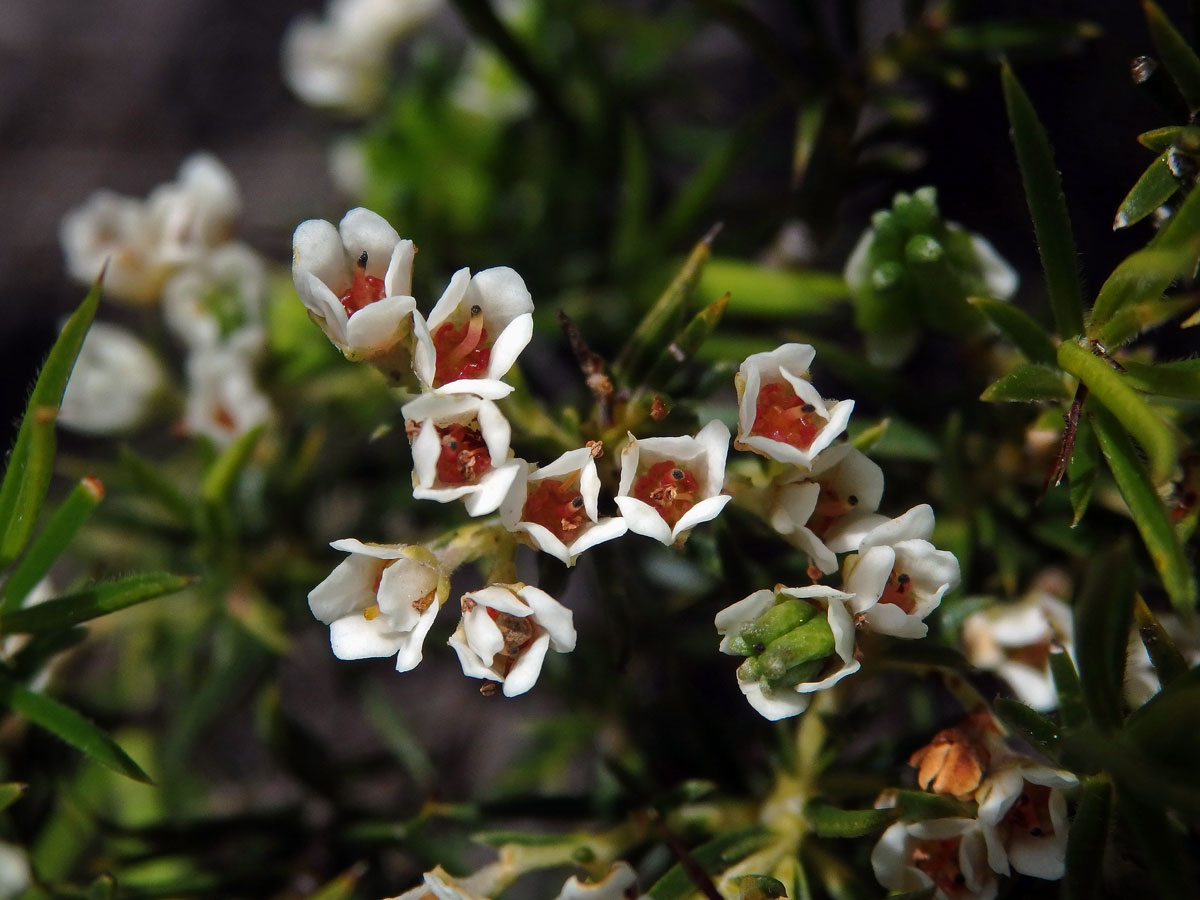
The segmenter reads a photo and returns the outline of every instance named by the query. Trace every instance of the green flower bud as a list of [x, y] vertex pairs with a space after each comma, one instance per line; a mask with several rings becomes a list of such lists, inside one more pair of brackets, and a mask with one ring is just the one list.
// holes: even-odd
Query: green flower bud
[[834, 637], [827, 621], [823, 618], [814, 618], [770, 643], [758, 658], [764, 676], [770, 679], [781, 679], [790, 669], [806, 662], [823, 659], [834, 651]]
[[754, 656], [761, 654], [767, 645], [808, 621], [816, 615], [816, 609], [810, 604], [796, 598], [786, 598], [761, 616], [754, 622], [743, 625], [738, 636], [731, 639], [728, 650], [739, 655]]

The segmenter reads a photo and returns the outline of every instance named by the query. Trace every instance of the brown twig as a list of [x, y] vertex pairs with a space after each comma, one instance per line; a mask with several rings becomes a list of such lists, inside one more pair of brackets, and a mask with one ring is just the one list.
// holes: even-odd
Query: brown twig
[[611, 426], [612, 412], [613, 382], [606, 372], [606, 364], [604, 358], [590, 349], [572, 320], [561, 308], [557, 313], [557, 317], [574, 355], [585, 378], [586, 383], [597, 403], [599, 418], [599, 424], [602, 429]]

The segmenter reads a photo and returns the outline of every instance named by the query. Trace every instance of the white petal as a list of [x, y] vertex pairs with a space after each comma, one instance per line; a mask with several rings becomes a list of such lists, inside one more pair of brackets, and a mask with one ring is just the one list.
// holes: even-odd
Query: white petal
[[352, 538], [348, 538], [331, 542], [330, 546], [334, 549], [368, 556], [383, 560], [399, 559], [405, 555], [406, 545], [369, 543], [360, 541]]
[[917, 639], [925, 637], [928, 632], [928, 626], [915, 614], [908, 614], [894, 603], [877, 603], [863, 613], [866, 626], [873, 632], [909, 639]]
[[473, 493], [465, 495], [464, 504], [468, 514], [474, 517], [491, 514], [497, 510], [509, 492], [524, 463], [519, 460], [514, 460], [502, 465], [493, 467], [478, 482]]
[[719, 648], [720, 652], [733, 655], [729, 649], [729, 643], [742, 625], [755, 621], [775, 605], [775, 594], [772, 590], [760, 589], [717, 613], [714, 620], [715, 627], [722, 638]]
[[627, 891], [635, 886], [637, 881], [636, 872], [625, 862], [619, 861], [612, 864], [607, 875], [598, 881], [586, 883], [581, 882], [578, 877], [572, 876], [566, 882], [555, 900], [625, 900]]
[[518, 318], [533, 312], [534, 306], [531, 296], [521, 276], [510, 267], [495, 267], [478, 272], [471, 280], [466, 292], [465, 302], [469, 304], [479, 303], [483, 310], [485, 327], [491, 335], [497, 335]]
[[542, 633], [524, 648], [503, 680], [503, 692], [506, 697], [517, 696], [526, 692], [534, 686], [540, 673], [545, 657], [550, 645], [549, 635]]
[[413, 321], [412, 325], [415, 342], [413, 354], [413, 370], [425, 390], [431, 389], [436, 371], [436, 349], [433, 343], [429, 327], [425, 319], [418, 310], [414, 310], [412, 314]]
[[309, 311], [318, 317], [330, 339], [340, 346], [346, 345], [347, 316], [344, 308], [333, 290], [312, 272], [297, 272], [294, 276], [294, 283], [299, 297]]
[[879, 546], [860, 553], [856, 563], [845, 582], [846, 591], [854, 595], [851, 607], [854, 613], [859, 614], [877, 604], [884, 591], [895, 562], [895, 550], [889, 546]]
[[448, 640], [448, 644], [456, 651], [465, 676], [500, 681], [502, 678], [499, 672], [483, 662], [477, 653], [469, 646], [462, 622]]
[[546, 631], [549, 636], [552, 648], [557, 652], [564, 653], [572, 651], [575, 647], [577, 637], [573, 622], [573, 615], [571, 611], [547, 593], [538, 588], [526, 585], [519, 592], [521, 598], [533, 611], [534, 618]]
[[330, 623], [331, 646], [334, 654], [338, 659], [349, 660], [390, 656], [398, 652], [408, 638], [406, 634], [391, 630], [386, 618], [381, 616], [368, 620], [360, 613], [346, 616]]
[[423, 421], [411, 445], [415, 482], [416, 486], [425, 489], [433, 488], [437, 477], [436, 469], [441, 452], [441, 442], [432, 418]]
[[378, 561], [359, 555], [352, 555], [335, 567], [329, 576], [307, 594], [310, 608], [315, 617], [326, 624], [330, 624], [336, 620], [353, 613], [358, 613], [375, 603], [374, 582], [382, 566]]
[[510, 586], [506, 585], [493, 584], [472, 592], [468, 592], [465, 596], [484, 606], [519, 617], [526, 617], [532, 615], [533, 611]]
[[412, 315], [415, 308], [415, 299], [404, 296], [392, 296], [370, 303], [349, 317], [346, 328], [346, 343], [350, 349], [373, 355], [387, 351], [404, 339], [412, 330]]
[[423, 612], [415, 626], [405, 635], [402, 643], [398, 650], [396, 668], [397, 672], [406, 672], [414, 668], [422, 661], [423, 655], [422, 651], [423, 643], [437, 616], [441, 606], [435, 601]]
[[666, 545], [674, 543], [672, 531], [660, 514], [652, 507], [644, 502], [628, 496], [618, 496], [614, 499], [630, 531], [655, 539]]
[[393, 227], [381, 216], [365, 208], [359, 207], [347, 212], [339, 224], [338, 229], [348, 263], [355, 266], [363, 251], [368, 254], [366, 269], [368, 275], [382, 280], [386, 275], [392, 256], [400, 237]]
[[533, 332], [533, 319], [530, 313], [515, 318], [496, 338], [492, 346], [488, 369], [488, 379], [501, 379], [512, 367], [521, 353], [530, 342]]
[[462, 617], [462, 627], [467, 643], [483, 665], [492, 667], [496, 654], [504, 648], [503, 636], [497, 624], [487, 613], [485, 607], [479, 606], [464, 613]]
[[697, 525], [714, 519], [732, 498], [730, 495], [720, 495], [699, 501], [684, 513], [677, 522], [672, 531], [672, 538], [676, 539]]
[[384, 284], [386, 296], [412, 296], [412, 272], [416, 248], [411, 240], [400, 240], [394, 247], [384, 279]]
[[1000, 255], [989, 241], [980, 235], [972, 234], [971, 241], [975, 251], [977, 261], [981, 267], [984, 281], [992, 298], [1006, 300], [1015, 295], [1019, 284], [1019, 276], [1016, 270], [1005, 260]]
[[573, 566], [576, 557], [592, 547], [604, 542], [621, 537], [628, 531], [628, 523], [621, 517], [606, 517], [585, 528], [582, 534], [575, 539], [567, 549]]
[[513, 386], [497, 380], [486, 378], [468, 378], [452, 381], [435, 389], [439, 393], [450, 395], [461, 394], [468, 394], [485, 399], [494, 400], [502, 399], [513, 391]]
[[325, 220], [313, 219], [301, 223], [293, 234], [293, 277], [298, 277], [302, 272], [311, 274], [328, 287], [336, 298], [351, 287], [351, 278], [342, 241], [337, 228]]
[[464, 296], [471, 279], [469, 268], [463, 268], [454, 273], [448, 285], [430, 313], [427, 320], [430, 332], [436, 332], [441, 325], [447, 320], [458, 307]]
[[758, 681], [748, 682], [738, 678], [738, 686], [752, 707], [766, 719], [776, 721], [801, 714], [808, 706], [810, 695], [805, 693], [798, 693], [793, 690], [787, 689], [767, 693]]
[[905, 513], [874, 529], [864, 537], [859, 549], [865, 551], [875, 546], [894, 545], [900, 541], [915, 539], [928, 540], [932, 533], [934, 525], [934, 517], [932, 509], [928, 504], [922, 504], [914, 507]]

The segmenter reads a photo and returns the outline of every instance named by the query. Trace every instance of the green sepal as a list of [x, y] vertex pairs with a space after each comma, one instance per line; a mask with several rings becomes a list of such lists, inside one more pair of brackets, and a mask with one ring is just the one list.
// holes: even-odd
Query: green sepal
[[1150, 215], [1179, 190], [1179, 182], [1171, 171], [1168, 162], [1167, 156], [1165, 153], [1150, 164], [1120, 204], [1113, 223], [1113, 231], [1131, 226]]
[[1063, 900], [1100, 900], [1103, 868], [1096, 862], [1107, 857], [1106, 850], [1112, 806], [1112, 786], [1107, 779], [1100, 777], [1084, 778], [1080, 792], [1080, 796], [1067, 839], [1063, 888]]
[[771, 681], [785, 677], [791, 670], [804, 664], [825, 659], [834, 651], [834, 637], [826, 617], [815, 617], [772, 641], [758, 658], [764, 676]]
[[1059, 738], [1058, 727], [1052, 720], [1023, 703], [1009, 698], [996, 698], [993, 707], [996, 715], [1009, 729], [1017, 734], [1042, 753], [1052, 757], [1057, 753]]
[[1024, 311], [1009, 302], [983, 297], [972, 297], [968, 299], [1017, 349], [1031, 363], [1057, 365], [1055, 345], [1043, 327]]
[[7, 613], [0, 622], [5, 633], [35, 633], [68, 628], [79, 623], [181, 590], [194, 582], [194, 578], [163, 574], [136, 574], [97, 584], [80, 591]]
[[899, 818], [900, 809], [874, 809], [846, 810], [836, 807], [821, 799], [810, 800], [805, 809], [805, 818], [818, 836], [828, 838], [854, 838], [876, 833], [885, 829]]
[[1161, 61], [1177, 86], [1191, 112], [1200, 109], [1200, 59], [1155, 3], [1143, 0], [1143, 6], [1151, 38], [1157, 50]]
[[998, 379], [986, 388], [979, 398], [986, 402], [1019, 402], [1023, 403], [1046, 402], [1063, 402], [1071, 400], [1071, 392], [1058, 369], [1039, 364], [1025, 363]]
[[1097, 555], [1089, 569], [1088, 576], [1074, 604], [1075, 646], [1084, 699], [1093, 722], [1104, 732], [1118, 731], [1122, 722], [1122, 693], [1127, 647], [1132, 622], [1134, 597], [1133, 560], [1125, 543], [1113, 548]]
[[354, 895], [358, 882], [367, 869], [366, 863], [356, 863], [310, 894], [308, 900], [350, 900]]

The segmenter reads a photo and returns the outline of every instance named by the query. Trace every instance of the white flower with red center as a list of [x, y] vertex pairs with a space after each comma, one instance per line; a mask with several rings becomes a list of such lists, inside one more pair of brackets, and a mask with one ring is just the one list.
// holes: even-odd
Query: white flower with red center
[[851, 606], [858, 620], [872, 631], [904, 638], [922, 638], [929, 630], [923, 619], [938, 606], [944, 594], [958, 583], [960, 576], [959, 563], [952, 553], [936, 549], [927, 539], [932, 533], [934, 521], [932, 509], [927, 505], [919, 505], [901, 516], [876, 527], [864, 536], [845, 582], [846, 589], [854, 594]]
[[637, 895], [637, 876], [635, 870], [625, 861], [617, 861], [611, 865], [608, 873], [597, 881], [582, 882], [577, 876], [571, 876], [565, 883], [555, 900], [633, 900]]
[[790, 473], [778, 481], [768, 512], [768, 520], [773, 528], [808, 555], [810, 562], [827, 575], [838, 569], [837, 554], [857, 550], [863, 532], [887, 519], [874, 514], [882, 497], [884, 480], [881, 468], [859, 451], [846, 444], [829, 449], [818, 457], [811, 471]]
[[155, 188], [148, 196], [146, 206], [158, 239], [160, 254], [169, 262], [178, 265], [196, 262], [212, 249], [229, 239], [241, 207], [240, 189], [229, 170], [213, 155], [201, 152], [192, 154], [181, 165], [176, 180]]
[[468, 395], [443, 395], [424, 393], [401, 408], [412, 441], [414, 498], [445, 503], [462, 498], [470, 515], [477, 516], [494, 512], [505, 498], [525, 464], [521, 460], [509, 459], [511, 431], [508, 421], [492, 401]]
[[934, 887], [934, 900], [993, 900], [998, 890], [995, 874], [988, 865], [986, 843], [979, 823], [975, 819], [949, 818], [910, 823], [896, 822], [886, 830], [872, 850], [871, 863], [876, 879], [891, 891], [915, 892]]
[[362, 207], [348, 211], [336, 228], [325, 220], [307, 220], [296, 229], [293, 241], [293, 278], [298, 293], [312, 317], [349, 361], [379, 360], [399, 355], [404, 360], [389, 367], [390, 374], [398, 374], [408, 360], [407, 341], [412, 332], [415, 301], [410, 295], [415, 247], [410, 240], [401, 240], [397, 232], [380, 216]]
[[993, 671], [1007, 682], [1021, 701], [1038, 711], [1045, 712], [1057, 708], [1057, 693], [1051, 672], [1050, 658], [1056, 647], [1073, 655], [1073, 621], [1070, 607], [1045, 590], [1035, 589], [1018, 602], [998, 605], [972, 614], [963, 622], [962, 635], [968, 661], [975, 667]]
[[220, 446], [226, 446], [253, 428], [270, 420], [273, 414], [270, 402], [258, 386], [249, 361], [240, 353], [226, 348], [194, 354], [188, 359], [186, 369], [188, 382], [184, 426], [187, 433], [206, 435]]
[[989, 864], [994, 871], [1007, 875], [1013, 870], [1021, 874], [1051, 880], [1061, 879], [1065, 871], [1065, 857], [1068, 835], [1067, 807], [1063, 789], [1074, 788], [1079, 782], [1073, 774], [1023, 760], [1016, 760], [988, 776], [975, 794], [979, 805], [978, 817], [987, 846]]
[[573, 565], [579, 554], [600, 543], [622, 536], [629, 526], [622, 517], [600, 517], [598, 509], [600, 482], [595, 463], [595, 452], [591, 446], [564, 453], [549, 465], [529, 471], [528, 467], [519, 472], [500, 508], [501, 520], [507, 529], [522, 535], [535, 547], [552, 555], [568, 566]]
[[712, 420], [694, 436], [637, 439], [631, 434], [621, 454], [621, 474], [616, 502], [631, 531], [653, 538], [668, 545], [684, 540], [691, 529], [716, 517], [732, 497], [722, 493], [730, 434], [728, 429], [720, 420]]
[[467, 676], [501, 683], [504, 695], [510, 697], [527, 692], [536, 682], [548, 650], [565, 653], [574, 650], [576, 639], [572, 613], [547, 593], [535, 587], [519, 584], [494, 584], [464, 595], [461, 600], [462, 618], [449, 643], [457, 653], [464, 672]]
[[331, 647], [335, 656], [347, 660], [397, 655], [397, 671], [409, 671], [421, 661], [423, 641], [449, 591], [449, 582], [432, 553], [420, 546], [371, 544], [352, 539], [332, 542], [331, 547], [351, 554], [319, 585], [308, 594], [310, 608], [316, 617], [330, 626]]
[[808, 369], [816, 355], [813, 347], [804, 344], [788, 343], [768, 352], [754, 354], [744, 360], [735, 379], [739, 401], [738, 433], [735, 442], [736, 449], [752, 451], [768, 458], [810, 469], [816, 457], [844, 432], [853, 409], [854, 401], [825, 401], [808, 380]]
[[249, 247], [241, 243], [229, 242], [216, 249], [193, 266], [181, 270], [168, 281], [163, 292], [163, 313], [166, 324], [191, 350], [199, 352], [222, 348], [251, 353], [259, 349], [265, 340], [263, 313], [266, 285], [264, 265], [260, 257]]
[[79, 283], [90, 284], [105, 270], [104, 290], [107, 296], [128, 304], [145, 305], [153, 304], [159, 299], [164, 282], [173, 266], [163, 258], [153, 223], [144, 203], [140, 200], [104, 190], [95, 192], [81, 206], [71, 209], [63, 218], [59, 232], [68, 274]]
[[829, 688], [861, 667], [855, 656], [855, 627], [846, 604], [852, 596], [824, 585], [795, 588], [778, 587], [774, 590], [759, 590], [718, 613], [714, 623], [721, 637], [720, 652], [748, 658], [738, 669], [738, 686], [754, 709], [769, 720], [776, 720], [800, 714], [807, 708], [813, 693]]
[[469, 393], [489, 399], [499, 399], [511, 392], [512, 387], [501, 381], [530, 341], [533, 331], [532, 298], [520, 275], [507, 266], [484, 270], [472, 276], [466, 267], [456, 273], [426, 320], [418, 312], [413, 319], [417, 343], [412, 366], [423, 387], [442, 393]]
[[63, 396], [57, 422], [68, 429], [91, 434], [104, 435], [130, 431], [143, 423], [153, 411], [157, 400], [167, 392], [167, 375], [161, 362], [148, 346], [126, 329], [103, 322], [94, 322], [86, 335]]

